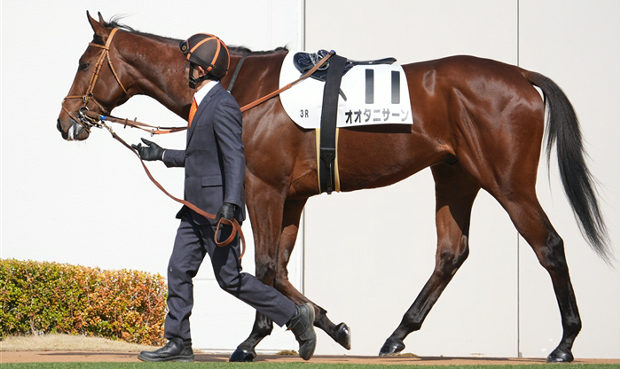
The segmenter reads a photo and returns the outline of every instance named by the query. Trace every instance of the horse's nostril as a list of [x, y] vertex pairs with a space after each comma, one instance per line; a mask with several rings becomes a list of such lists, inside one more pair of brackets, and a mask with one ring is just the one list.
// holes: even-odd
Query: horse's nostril
[[62, 129], [60, 119], [57, 119], [57, 128], [61, 133], [62, 131]]

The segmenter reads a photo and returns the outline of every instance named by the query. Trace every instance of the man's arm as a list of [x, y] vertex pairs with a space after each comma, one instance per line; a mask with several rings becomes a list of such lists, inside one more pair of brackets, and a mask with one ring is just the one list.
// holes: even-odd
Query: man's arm
[[244, 149], [242, 139], [242, 116], [238, 106], [234, 101], [229, 100], [225, 100], [217, 107], [214, 119], [214, 130], [220, 155], [223, 162], [224, 202], [231, 203], [241, 207], [243, 203], [245, 172], [245, 166]]
[[185, 161], [185, 150], [165, 149], [162, 156], [162, 160], [167, 167], [184, 167]]

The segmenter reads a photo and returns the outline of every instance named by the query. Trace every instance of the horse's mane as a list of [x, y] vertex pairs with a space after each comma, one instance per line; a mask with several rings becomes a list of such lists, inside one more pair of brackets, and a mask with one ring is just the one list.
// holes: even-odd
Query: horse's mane
[[117, 16], [113, 16], [108, 22], [104, 22], [104, 26], [107, 28], [117, 28], [127, 32], [154, 39], [164, 42], [169, 43], [176, 43], [178, 44], [181, 40], [176, 39], [157, 35], [149, 33], [141, 32], [125, 24], [120, 23], [121, 17]]
[[[182, 40], [157, 35], [149, 33], [141, 32], [125, 24], [119, 23], [122, 17], [114, 16], [108, 22], [104, 22], [104, 26], [107, 28], [118, 28], [124, 31], [168, 43], [175, 43], [177, 44]], [[228, 48], [231, 54], [238, 54], [245, 55], [249, 54], [256, 55], [266, 55], [282, 51], [288, 51], [287, 47], [277, 47], [276, 49], [264, 51], [254, 51], [246, 47], [240, 46], [230, 46], [229, 44]], [[95, 35], [93, 42], [103, 45], [103, 41], [100, 39], [96, 39], [100, 36]]]

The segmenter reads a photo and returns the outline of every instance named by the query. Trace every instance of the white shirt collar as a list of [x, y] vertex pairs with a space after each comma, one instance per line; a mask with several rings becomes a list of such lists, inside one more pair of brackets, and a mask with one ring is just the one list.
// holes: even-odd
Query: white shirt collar
[[202, 103], [201, 102], [211, 89], [216, 86], [219, 82], [217, 81], [209, 81], [199, 90], [194, 94], [194, 97], [198, 105], [199, 104]]

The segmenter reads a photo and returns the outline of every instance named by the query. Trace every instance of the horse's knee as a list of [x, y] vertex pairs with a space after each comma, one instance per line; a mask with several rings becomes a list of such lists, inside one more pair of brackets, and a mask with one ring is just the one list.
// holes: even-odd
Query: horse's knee
[[541, 265], [548, 271], [557, 271], [564, 272], [568, 270], [564, 250], [563, 241], [561, 237], [554, 232], [550, 232], [544, 245], [541, 247], [536, 248], [536, 254]]
[[274, 288], [275, 288], [282, 293], [283, 289], [287, 287], [287, 284], [285, 280], [280, 277], [279, 277], [275, 279], [274, 284]]
[[255, 277], [264, 282], [267, 280], [273, 280], [275, 277], [275, 262], [272, 258], [263, 257], [259, 258], [256, 258], [255, 263]]
[[277, 273], [277, 278], [275, 278], [274, 285], [274, 287], [280, 291], [284, 291], [285, 289], [289, 288], [290, 284], [289, 280], [288, 279], [288, 273], [285, 271], [287, 270], [281, 271]]

